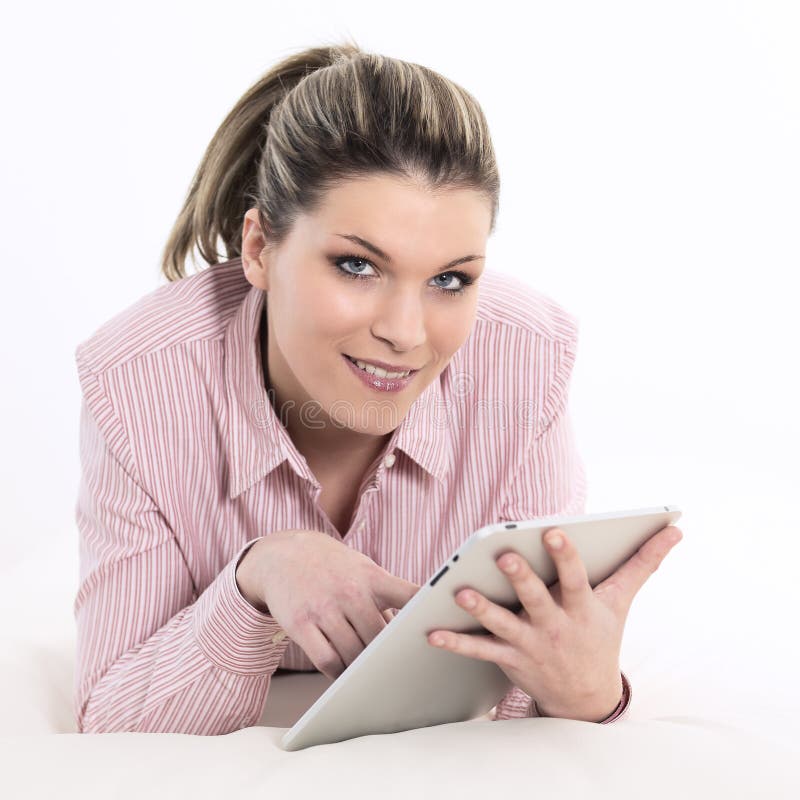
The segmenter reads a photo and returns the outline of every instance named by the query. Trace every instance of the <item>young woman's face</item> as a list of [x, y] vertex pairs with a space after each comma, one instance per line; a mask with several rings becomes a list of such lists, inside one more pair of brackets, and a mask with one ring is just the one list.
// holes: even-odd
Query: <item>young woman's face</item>
[[[471, 331], [477, 303], [478, 280], [485, 266], [485, 249], [490, 227], [490, 208], [486, 199], [473, 190], [449, 190], [437, 196], [421, 187], [383, 175], [345, 182], [329, 192], [319, 213], [299, 218], [285, 242], [275, 251], [264, 250], [255, 208], [246, 212], [243, 239], [243, 259], [248, 280], [268, 292], [266, 301], [269, 386], [275, 391], [275, 407], [280, 416], [280, 405], [290, 400], [311, 427], [327, 427], [328, 423], [364, 434], [385, 435], [396, 427], [423, 390], [442, 372]], [[408, 380], [360, 372], [349, 359], [389, 364], [394, 371], [416, 370]]]

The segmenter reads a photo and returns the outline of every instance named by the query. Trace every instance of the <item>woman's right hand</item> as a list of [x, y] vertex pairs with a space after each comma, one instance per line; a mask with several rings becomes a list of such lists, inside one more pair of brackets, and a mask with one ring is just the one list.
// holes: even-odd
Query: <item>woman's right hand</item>
[[321, 531], [302, 529], [287, 529], [264, 536], [249, 549], [239, 563], [236, 573], [236, 580], [244, 597], [256, 608], [271, 615], [307, 655], [318, 670], [332, 680], [339, 676], [391, 619], [392, 612], [400, 609], [420, 589], [419, 585], [391, 574], [365, 555]]

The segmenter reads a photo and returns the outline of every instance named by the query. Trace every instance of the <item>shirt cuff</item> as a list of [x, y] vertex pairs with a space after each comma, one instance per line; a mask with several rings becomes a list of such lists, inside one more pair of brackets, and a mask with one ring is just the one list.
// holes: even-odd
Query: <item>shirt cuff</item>
[[632, 691], [630, 683], [622, 670], [621, 675], [623, 686], [623, 690], [621, 700], [617, 706], [608, 717], [598, 722], [598, 724], [607, 724], [621, 717], [627, 710], [630, 704], [632, 695]]
[[247, 543], [225, 567], [200, 596], [194, 606], [194, 633], [199, 646], [207, 658], [216, 665], [232, 673], [245, 674], [271, 674], [277, 669], [284, 652], [290, 641], [274, 617], [255, 608], [242, 596], [236, 581], [236, 570], [240, 561], [257, 539]]
[[[632, 691], [631, 686], [624, 672], [621, 671], [623, 690], [620, 701], [614, 710], [605, 718], [595, 724], [607, 724], [613, 722], [624, 714], [627, 710], [630, 704], [632, 696]], [[540, 717], [534, 698], [532, 698], [528, 710], [528, 716], [535, 717]]]

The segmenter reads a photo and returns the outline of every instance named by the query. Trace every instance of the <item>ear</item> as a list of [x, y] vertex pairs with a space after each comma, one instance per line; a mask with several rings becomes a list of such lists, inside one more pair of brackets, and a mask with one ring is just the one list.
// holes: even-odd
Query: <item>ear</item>
[[258, 209], [254, 206], [245, 213], [243, 222], [242, 245], [242, 267], [248, 281], [253, 285], [265, 291], [269, 291], [268, 253], [264, 236], [259, 223]]

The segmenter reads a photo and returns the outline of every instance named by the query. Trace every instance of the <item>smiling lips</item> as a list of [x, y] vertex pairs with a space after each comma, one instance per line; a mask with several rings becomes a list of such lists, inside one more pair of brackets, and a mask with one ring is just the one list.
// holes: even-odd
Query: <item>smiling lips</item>
[[398, 392], [404, 389], [415, 376], [418, 370], [407, 373], [388, 373], [384, 370], [363, 362], [364, 368], [360, 367], [353, 359], [345, 354], [342, 354], [350, 370], [370, 389], [381, 392]]
[[366, 370], [369, 374], [373, 374], [383, 378], [398, 378], [405, 377], [409, 374], [418, 371], [418, 370], [409, 366], [401, 365], [393, 365], [378, 361], [368, 361], [355, 358], [346, 354], [345, 355], [349, 360], [363, 370]]

